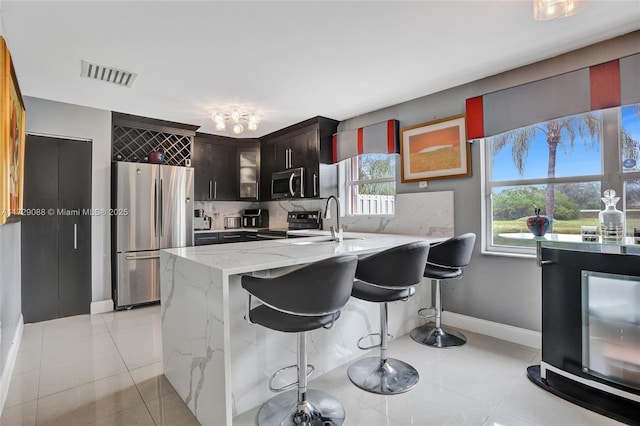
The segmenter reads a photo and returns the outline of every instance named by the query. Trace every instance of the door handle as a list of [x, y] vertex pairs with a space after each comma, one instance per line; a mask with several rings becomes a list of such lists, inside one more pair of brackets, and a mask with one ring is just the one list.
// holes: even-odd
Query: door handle
[[317, 174], [314, 173], [313, 178], [313, 196], [317, 196], [318, 195], [317, 184], [318, 177]]
[[74, 246], [74, 250], [77, 250], [78, 245], [77, 234], [77, 223], [74, 223], [74, 234], [73, 238], [74, 242], [73, 244]]
[[154, 180], [154, 200], [153, 209], [154, 207], [153, 216], [154, 230], [154, 234], [157, 238], [158, 234], [158, 198], [157, 181]]
[[292, 168], [292, 150], [293, 149], [289, 148], [289, 168]]
[[217, 181], [214, 181], [214, 197], [212, 198], [217, 199]]
[[160, 223], [160, 235], [164, 237], [163, 210], [163, 179], [161, 179], [160, 182], [160, 198], [159, 196], [160, 202], [160, 206], [159, 210], [160, 214], [159, 213], [160, 219], [159, 218]]
[[294, 196], [294, 190], [293, 185], [294, 173], [291, 173], [289, 180], [289, 185], [290, 195], [293, 196]]
[[212, 182], [210, 179], [209, 184], [209, 199], [213, 199]]
[[161, 257], [158, 255], [151, 255], [147, 256], [126, 256], [125, 260], [143, 260], [154, 259], [158, 259]]

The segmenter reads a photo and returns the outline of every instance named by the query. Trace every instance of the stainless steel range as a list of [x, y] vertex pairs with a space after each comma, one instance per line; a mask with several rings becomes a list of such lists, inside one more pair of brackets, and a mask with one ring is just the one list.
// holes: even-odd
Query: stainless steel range
[[293, 230], [315, 230], [322, 229], [322, 213], [319, 211], [295, 211], [287, 213], [287, 218], [288, 228], [276, 228], [262, 229], [258, 231], [257, 236], [259, 240], [263, 240], [285, 238], [297, 237], [297, 235], [287, 232]]

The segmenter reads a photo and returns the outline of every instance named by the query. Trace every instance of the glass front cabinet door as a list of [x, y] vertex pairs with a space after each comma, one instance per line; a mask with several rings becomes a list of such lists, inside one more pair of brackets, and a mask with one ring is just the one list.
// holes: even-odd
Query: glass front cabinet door
[[259, 194], [259, 174], [260, 154], [259, 147], [254, 148], [245, 148], [239, 149], [239, 199], [246, 200], [258, 200]]

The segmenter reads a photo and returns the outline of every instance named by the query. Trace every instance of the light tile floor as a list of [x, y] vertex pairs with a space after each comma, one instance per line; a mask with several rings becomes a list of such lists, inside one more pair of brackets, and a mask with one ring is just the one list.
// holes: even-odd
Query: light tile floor
[[[92, 316], [85, 315], [25, 325], [22, 341], [0, 424], [4, 426], [23, 425], [172, 425], [198, 425], [197, 421], [162, 374], [160, 315], [159, 305]], [[540, 362], [540, 352], [535, 349], [464, 331], [469, 343], [460, 348], [441, 350], [421, 346], [405, 335], [390, 343], [389, 355], [411, 363], [420, 372], [420, 382], [414, 390], [404, 394], [386, 397], [361, 391], [350, 383], [344, 366], [311, 381], [309, 387], [331, 393], [343, 403], [347, 414], [346, 425], [386, 426], [407, 425], [569, 425], [614, 425], [620, 423], [567, 402], [537, 387], [526, 378], [526, 367]], [[257, 413], [256, 409], [234, 418], [234, 425], [255, 425]]]

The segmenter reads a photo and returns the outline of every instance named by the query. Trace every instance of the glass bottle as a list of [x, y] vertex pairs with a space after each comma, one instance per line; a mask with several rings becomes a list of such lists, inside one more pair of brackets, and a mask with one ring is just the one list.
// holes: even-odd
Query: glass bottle
[[616, 192], [612, 188], [604, 191], [602, 200], [605, 205], [605, 209], [599, 213], [599, 218], [601, 234], [603, 243], [621, 243], [624, 235], [624, 219], [623, 212], [617, 210], [616, 205], [620, 198], [616, 196]]

